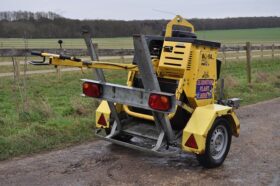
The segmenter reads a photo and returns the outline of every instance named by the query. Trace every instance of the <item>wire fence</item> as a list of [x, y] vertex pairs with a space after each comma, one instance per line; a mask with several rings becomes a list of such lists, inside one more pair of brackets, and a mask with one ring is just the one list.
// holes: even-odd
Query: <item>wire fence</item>
[[[267, 43], [263, 44], [257, 43], [253, 43], [249, 42], [251, 47], [250, 50], [250, 54], [252, 59], [258, 59], [271, 58], [273, 59], [280, 56], [280, 43]], [[226, 61], [231, 60], [239, 61], [242, 60], [247, 59], [247, 43], [241, 44], [222, 44], [218, 57], [219, 58], [226, 63]]]
[[[97, 44], [99, 49], [133, 49], [133, 41], [132, 37], [121, 37], [117, 38], [94, 38], [93, 42]], [[57, 49], [60, 47], [58, 41], [59, 39], [26, 39], [28, 48], [32, 48], [53, 49]], [[25, 39], [23, 38], [0, 38], [0, 49], [24, 49], [25, 47]], [[66, 49], [85, 49], [86, 47], [83, 39], [79, 38], [75, 38], [71, 39], [65, 38], [67, 39], [62, 39], [63, 43], [62, 46]], [[221, 42], [222, 46], [237, 48], [239, 45], [240, 49], [245, 45], [246, 41], [242, 42], [237, 42], [231, 41], [233, 42]], [[265, 41], [253, 41], [251, 42], [255, 45], [262, 46], [260, 45], [269, 46], [273, 45], [278, 46], [280, 45], [280, 41], [271, 42]]]
[[[96, 43], [100, 49], [121, 49], [119, 48], [128, 49], [132, 49], [133, 47], [133, 42], [132, 38], [128, 37], [125, 37], [121, 38], [98, 38], [94, 39], [94, 43]], [[27, 39], [28, 48], [33, 48], [52, 49], [56, 49], [60, 47], [58, 41], [60, 39]], [[0, 49], [24, 49], [25, 47], [24, 39], [16, 38], [0, 38]], [[62, 42], [62, 47], [65, 49], [86, 49], [86, 46], [83, 39], [78, 38], [76, 39], [62, 39], [63, 43]]]
[[[269, 59], [272, 65], [276, 58], [276, 62], [278, 63], [280, 58], [280, 43], [267, 43], [253, 43], [248, 42], [244, 43], [223, 43], [220, 48], [218, 53], [218, 57], [223, 63], [225, 67], [232, 68], [230, 64], [235, 64], [236, 61], [241, 61], [243, 72], [242, 70], [243, 75], [246, 72], [248, 84], [251, 84], [252, 80], [253, 73], [254, 67], [257, 64], [252, 60], [258, 59], [262, 60]], [[14, 41], [12, 38], [10, 43], [3, 42], [7, 44], [0, 46], [0, 57], [7, 56], [25, 56], [26, 54], [30, 54], [30, 50], [35, 49], [46, 52], [55, 53], [59, 51], [59, 45], [56, 40], [50, 40], [50, 39], [38, 41], [39, 40], [27, 40], [24, 44], [24, 40], [17, 42], [20, 40]], [[100, 56], [107, 57], [116, 57], [113, 59], [119, 59], [123, 60], [128, 57], [133, 57], [134, 51], [129, 45], [129, 41], [126, 37], [124, 41], [120, 38], [119, 38], [110, 41], [110, 39], [98, 40], [93, 40], [97, 42], [98, 52]], [[68, 55], [81, 56], [87, 56], [87, 50], [85, 49], [84, 40], [74, 39], [64, 41], [64, 45], [63, 47]], [[43, 73], [34, 69], [34, 71], [28, 73]], [[2, 76], [10, 76], [12, 73], [5, 73], [7, 74], [2, 74]], [[122, 45], [123, 41], [127, 47], [125, 49]], [[12, 65], [9, 63], [5, 64], [2, 62], [5, 65]], [[52, 70], [47, 69], [48, 73]], [[76, 40], [71, 43], [72, 40]], [[4, 60], [7, 58], [3, 58], [3, 62]]]
[[[55, 50], [59, 50], [59, 46], [58, 39], [26, 39], [26, 40], [18, 38], [0, 38], [0, 57], [9, 56], [24, 56], [23, 54], [30, 50], [37, 49], [35, 50], [54, 52]], [[133, 55], [133, 42], [132, 38], [128, 37], [122, 38], [98, 38], [94, 39], [94, 43], [96, 43], [98, 47], [101, 56], [122, 56]], [[246, 59], [246, 42], [242, 43], [222, 43], [221, 47], [219, 51], [218, 58], [225, 62], [231, 60], [235, 60], [237, 61]], [[254, 42], [250, 44], [252, 45], [251, 56], [253, 58], [274, 58], [280, 56], [280, 42]], [[63, 41], [62, 47], [71, 54], [78, 56], [86, 54], [86, 47], [83, 39], [62, 39]]]

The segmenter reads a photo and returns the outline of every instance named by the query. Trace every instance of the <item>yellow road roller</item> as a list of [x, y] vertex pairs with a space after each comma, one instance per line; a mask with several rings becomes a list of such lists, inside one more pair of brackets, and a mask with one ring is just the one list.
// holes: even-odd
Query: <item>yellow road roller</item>
[[[221, 66], [221, 62], [217, 58], [220, 43], [198, 39], [195, 34], [193, 25], [179, 15], [169, 22], [161, 35], [133, 35], [134, 49], [134, 56], [131, 64], [119, 63], [101, 62], [93, 45], [90, 34], [86, 29], [82, 32], [91, 60], [84, 60], [71, 56], [60, 54], [53, 54], [41, 52], [32, 52], [33, 55], [50, 58], [48, 64], [58, 66], [69, 66], [81, 68], [93, 68], [95, 73], [95, 79], [82, 79], [83, 96], [100, 100], [100, 104], [95, 112], [96, 135], [112, 143], [162, 156], [171, 156], [186, 152], [195, 154], [200, 164], [205, 167], [210, 168], [220, 166], [224, 161], [230, 149], [232, 135], [238, 137], [240, 130], [240, 124], [235, 112], [239, 105], [239, 98], [225, 99], [218, 99], [216, 94]], [[124, 70], [128, 72], [126, 85], [113, 84], [106, 81], [103, 69]], [[31, 64], [38, 65], [38, 61]]]

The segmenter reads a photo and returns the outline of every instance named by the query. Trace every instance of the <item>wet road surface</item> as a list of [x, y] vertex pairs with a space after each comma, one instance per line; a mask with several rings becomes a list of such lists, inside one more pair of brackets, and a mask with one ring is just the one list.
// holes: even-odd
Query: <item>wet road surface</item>
[[171, 158], [156, 157], [133, 150], [122, 147], [100, 140], [64, 149], [37, 155], [0, 162], [0, 185], [98, 185], [207, 185], [280, 185], [280, 98], [240, 108], [237, 113], [241, 122], [241, 134], [239, 138], [234, 137], [230, 151], [226, 160], [221, 167], [214, 169], [205, 169], [200, 166], [193, 155], [185, 154]]

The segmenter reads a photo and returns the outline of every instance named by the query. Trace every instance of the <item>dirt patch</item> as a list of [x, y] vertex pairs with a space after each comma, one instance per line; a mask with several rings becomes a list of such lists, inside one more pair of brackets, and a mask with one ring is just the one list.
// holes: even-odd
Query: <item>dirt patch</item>
[[241, 122], [241, 134], [239, 138], [233, 138], [233, 142], [228, 156], [222, 167], [209, 170], [202, 168], [198, 163], [193, 155], [189, 154], [183, 154], [170, 158], [161, 158], [152, 156], [130, 149], [111, 144], [101, 140], [65, 149], [37, 155], [25, 158], [18, 158], [8, 161], [4, 161], [0, 163], [0, 185], [271, 185], [280, 185], [280, 129], [279, 125], [280, 115], [280, 98], [269, 101], [244, 107], [237, 112]]
[[239, 84], [238, 79], [237, 79], [234, 77], [230, 75], [227, 75], [224, 79], [226, 87], [227, 88], [233, 88], [238, 86]]
[[256, 75], [256, 81], [255, 79], [256, 83], [260, 83], [267, 82], [269, 80], [270, 76], [268, 73], [262, 72], [257, 72]]

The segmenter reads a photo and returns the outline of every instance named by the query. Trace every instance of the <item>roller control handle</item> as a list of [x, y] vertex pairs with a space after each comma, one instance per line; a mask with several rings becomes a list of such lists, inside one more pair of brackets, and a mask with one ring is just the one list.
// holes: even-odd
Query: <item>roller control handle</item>
[[43, 57], [41, 52], [33, 51], [31, 51], [31, 55]]
[[[61, 54], [56, 56], [60, 59], [66, 60], [64, 59], [71, 60], [77, 62], [81, 62], [82, 60], [82, 59], [71, 56]], [[43, 57], [45, 57], [47, 53], [44, 53], [44, 56], [42, 52], [35, 51], [31, 51], [31, 55]], [[49, 58], [50, 57], [54, 54], [50, 54]]]
[[74, 61], [79, 62], [83, 61], [79, 58], [74, 57], [65, 55], [59, 55], [59, 59], [65, 59]]

